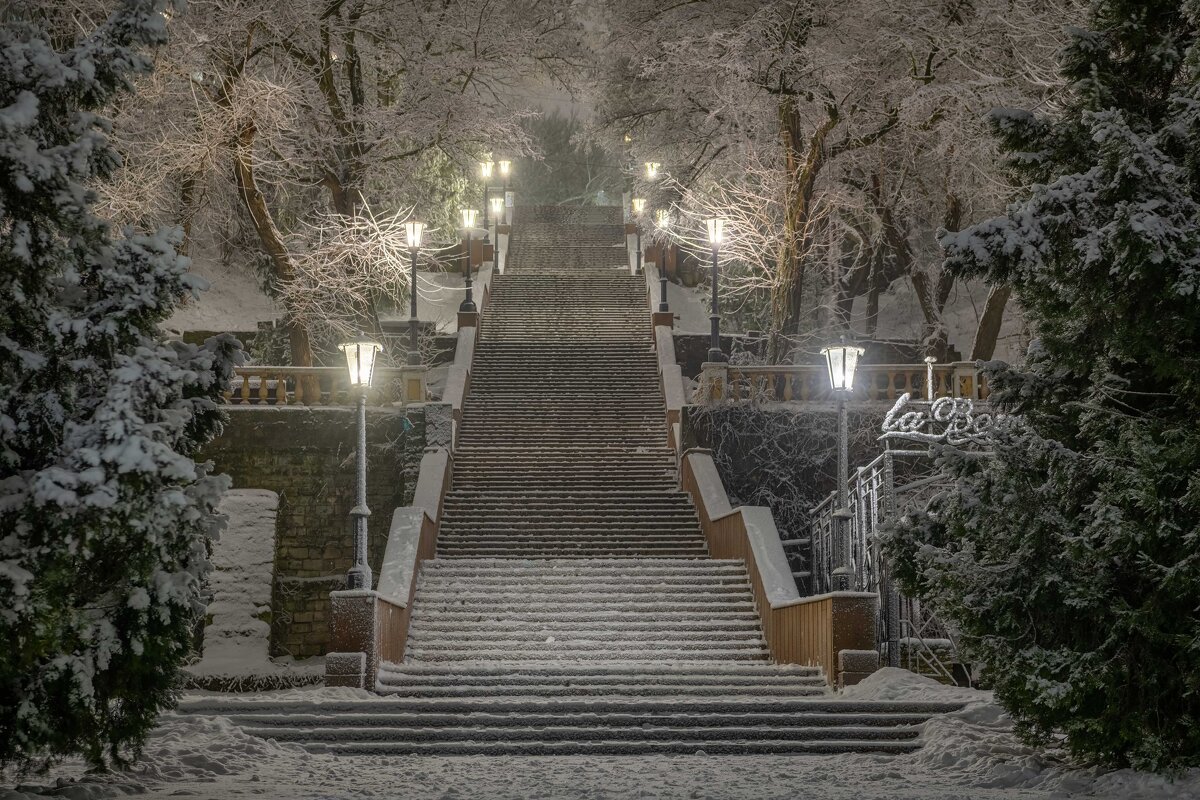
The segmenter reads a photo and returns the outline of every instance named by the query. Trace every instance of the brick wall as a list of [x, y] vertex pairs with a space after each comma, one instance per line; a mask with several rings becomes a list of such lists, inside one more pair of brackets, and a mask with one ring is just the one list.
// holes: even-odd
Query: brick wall
[[[355, 492], [355, 414], [352, 408], [233, 408], [225, 432], [205, 448], [200, 457], [213, 460], [218, 471], [230, 475], [235, 488], [269, 489], [279, 494], [271, 623], [271, 655], [304, 658], [324, 654], [329, 637], [328, 592], [342, 587], [352, 558], [352, 525], [349, 515]], [[369, 410], [367, 423], [368, 451], [369, 559], [377, 578], [393, 508], [409, 503], [425, 438], [425, 409], [418, 406], [407, 411]]]

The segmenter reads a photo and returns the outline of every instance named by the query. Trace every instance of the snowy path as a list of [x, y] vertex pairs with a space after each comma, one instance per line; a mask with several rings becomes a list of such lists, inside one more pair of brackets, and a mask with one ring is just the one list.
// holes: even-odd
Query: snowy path
[[[145, 760], [131, 775], [86, 778], [78, 764], [64, 766], [38, 781], [51, 796], [88, 799], [125, 796], [219, 798], [477, 798], [719, 798], [855, 800], [970, 800], [1089, 797], [1153, 800], [1200, 797], [1200, 769], [1173, 784], [1160, 778], [1124, 771], [1072, 770], [1020, 744], [1012, 737], [1010, 722], [985, 693], [946, 688], [902, 670], [884, 670], [849, 692], [847, 699], [973, 700], [964, 712], [935, 718], [923, 725], [924, 749], [910, 755], [776, 756], [717, 757], [704, 755], [670, 757], [584, 756], [542, 757], [339, 757], [310, 753], [298, 747], [249, 736], [225, 718], [167, 717], [147, 745]], [[305, 690], [310, 699], [344, 700], [350, 690]], [[0, 800], [22, 800], [44, 794], [0, 790]]]

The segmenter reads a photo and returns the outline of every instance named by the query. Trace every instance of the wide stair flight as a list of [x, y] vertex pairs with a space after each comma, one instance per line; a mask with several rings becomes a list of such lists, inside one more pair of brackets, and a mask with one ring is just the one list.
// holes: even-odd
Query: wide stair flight
[[917, 726], [931, 715], [958, 707], [934, 703], [854, 703], [834, 699], [818, 669], [771, 664], [744, 563], [710, 558], [694, 506], [679, 486], [674, 457], [668, 447], [643, 278], [629, 273], [619, 208], [566, 209], [518, 208], [506, 273], [494, 277], [477, 347], [434, 559], [422, 564], [404, 663], [381, 665], [376, 699], [294, 704], [206, 699], [185, 703], [186, 712], [228, 714], [252, 733], [338, 753], [455, 754], [904, 752], [920, 746]]

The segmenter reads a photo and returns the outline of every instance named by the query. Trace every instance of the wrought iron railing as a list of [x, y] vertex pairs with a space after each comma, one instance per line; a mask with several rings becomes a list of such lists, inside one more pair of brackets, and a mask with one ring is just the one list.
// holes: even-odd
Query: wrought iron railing
[[[970, 399], [946, 397], [929, 402], [914, 402], [904, 394], [886, 415], [881, 437], [887, 449], [864, 467], [859, 467], [847, 483], [846, 565], [851, 590], [880, 594], [879, 647], [891, 663], [917, 669], [955, 683], [959, 679], [948, 660], [957, 650], [952, 632], [918, 599], [905, 597], [896, 590], [879, 548], [880, 525], [898, 515], [905, 507], [919, 507], [946, 485], [930, 457], [929, 444], [940, 442], [966, 448], [977, 455], [986, 457], [989, 435], [996, 418], [986, 409], [978, 410]], [[835, 574], [839, 520], [836, 490], [813, 509], [810, 520], [812, 583], [814, 595], [833, 591]]]

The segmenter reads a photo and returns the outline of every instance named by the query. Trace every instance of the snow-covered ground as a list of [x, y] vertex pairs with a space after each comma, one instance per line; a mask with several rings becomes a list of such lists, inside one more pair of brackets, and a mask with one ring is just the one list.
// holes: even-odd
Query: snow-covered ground
[[[457, 330], [457, 315], [459, 307], [465, 296], [463, 276], [459, 273], [445, 272], [427, 272], [418, 270], [417, 278], [418, 294], [418, 320], [422, 322], [433, 322], [439, 332], [453, 332]], [[482, 301], [483, 288], [491, 282], [492, 262], [485, 262], [473, 275], [473, 298], [478, 307]], [[380, 315], [383, 320], [408, 320], [408, 315], [406, 311], [401, 313]]]
[[259, 322], [268, 322], [280, 317], [281, 311], [275, 303], [262, 289], [259, 279], [250, 265], [243, 263], [236, 264], [225, 261], [215, 249], [199, 242], [189, 271], [209, 281], [209, 287], [198, 299], [190, 300], [178, 309], [162, 324], [166, 329], [174, 331], [255, 331]]
[[[539, 757], [342, 757], [309, 753], [297, 746], [248, 736], [227, 719], [166, 717], [147, 745], [144, 760], [130, 773], [88, 777], [79, 764], [67, 764], [19, 789], [0, 790], [0, 800], [25, 800], [31, 797], [103, 798], [137, 794], [149, 797], [233, 798], [535, 798], [721, 798], [855, 800], [922, 800], [1091, 797], [1148, 800], [1200, 798], [1200, 769], [1173, 781], [1142, 773], [1071, 767], [1054, 754], [1041, 754], [1017, 742], [1006, 714], [993, 703], [988, 693], [944, 687], [902, 670], [885, 669], [846, 693], [846, 699], [908, 699], [967, 700], [968, 705], [962, 712], [933, 719], [923, 726], [924, 748], [910, 755], [794, 756], [713, 756], [701, 754], [678, 757], [591, 756]], [[356, 690], [291, 690], [313, 700], [343, 698]]]
[[227, 526], [213, 546], [212, 561], [214, 569], [209, 579], [213, 596], [207, 610], [209, 621], [205, 628], [201, 660], [187, 668], [190, 674], [212, 688], [277, 687], [319, 682], [323, 676], [323, 665], [319, 659], [299, 663], [269, 658], [270, 624], [263, 618], [270, 613], [275, 551], [275, 535], [279, 496], [273, 491], [257, 489], [231, 489], [225, 494], [219, 509], [227, 518]]
[[[164, 327], [173, 331], [252, 331], [257, 329], [258, 324], [279, 318], [282, 312], [272, 299], [266, 295], [249, 266], [225, 263], [213, 253], [198, 253], [191, 267], [192, 272], [206, 279], [211, 286], [196, 300], [189, 301], [164, 322]], [[463, 276], [459, 273], [418, 271], [418, 319], [423, 322], [433, 322], [441, 332], [456, 330], [458, 306], [464, 297]], [[488, 283], [492, 268], [490, 262], [480, 268], [474, 278], [477, 287]], [[407, 311], [393, 315], [398, 319], [408, 319]], [[478, 287], [475, 294], [478, 303], [480, 296]], [[501, 235], [501, 246], [508, 237]]]

